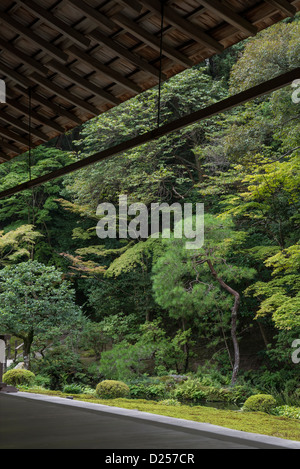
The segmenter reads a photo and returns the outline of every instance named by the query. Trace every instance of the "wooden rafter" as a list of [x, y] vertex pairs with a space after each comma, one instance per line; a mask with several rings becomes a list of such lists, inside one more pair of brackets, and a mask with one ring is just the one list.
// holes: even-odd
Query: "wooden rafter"
[[35, 72], [35, 73], [30, 76], [32, 80], [48, 90], [53, 92], [57, 95], [64, 99], [68, 102], [86, 111], [95, 116], [99, 114], [99, 110], [93, 105], [83, 100], [77, 96], [65, 89], [64, 89], [53, 82], [53, 80], [47, 79]]
[[0, 23], [4, 23], [11, 29], [15, 32], [25, 37], [37, 45], [41, 49], [52, 57], [64, 63], [66, 62], [68, 58], [66, 54], [60, 49], [44, 39], [40, 36], [33, 32], [31, 28], [26, 27], [14, 18], [8, 14], [1, 11], [0, 16]]
[[5, 127], [4, 128], [0, 122], [0, 135], [3, 137], [8, 139], [9, 140], [17, 142], [26, 147], [29, 147], [28, 140], [24, 138], [20, 135], [19, 134], [12, 131]]
[[1, 159], [6, 162], [10, 160], [10, 157], [6, 154], [0, 151], [0, 159]]
[[[207, 47], [214, 52], [221, 52], [225, 49], [221, 44], [206, 33], [200, 28], [193, 23], [185, 19], [177, 13], [174, 9], [167, 5], [164, 5], [164, 15], [165, 19], [177, 29], [181, 31], [203, 46]], [[157, 14], [161, 14], [161, 4], [159, 0], [141, 0], [144, 6], [153, 12]]]
[[0, 148], [4, 149], [17, 155], [20, 153], [20, 148], [16, 146], [13, 144], [6, 142], [8, 141], [3, 141], [3, 139], [1, 139], [0, 142]]
[[[46, 98], [36, 91], [31, 92], [31, 99], [36, 103], [50, 110], [55, 113], [56, 116], [64, 117], [65, 118], [69, 121], [74, 123], [79, 126], [82, 122], [79, 117], [78, 117], [73, 113], [69, 110], [61, 106], [60, 106], [53, 102], [53, 96], [52, 99]], [[22, 88], [16, 86], [16, 89], [21, 92], [22, 92]]]
[[29, 67], [30, 70], [34, 70], [37, 71], [42, 74], [47, 75], [48, 71], [46, 67], [44, 66], [38, 61], [31, 57], [27, 55], [19, 49], [9, 42], [5, 41], [4, 39], [0, 37], [0, 48], [7, 51], [20, 60], [21, 63]]
[[[300, 10], [300, 0], [209, 0], [165, 0], [162, 32], [162, 0], [4, 0], [0, 7], [0, 79], [6, 81], [6, 103], [0, 103], [1, 134], [2, 138], [1, 152], [13, 158], [27, 149], [30, 133], [33, 146], [56, 137], [140, 93], [171, 77], [185, 69], [198, 64], [229, 47]], [[29, 132], [29, 120], [32, 124]]]
[[73, 71], [68, 67], [64, 66], [57, 61], [51, 60], [47, 65], [50, 70], [57, 72], [71, 81], [71, 82], [80, 86], [83, 90], [87, 90], [93, 94], [102, 97], [106, 101], [114, 105], [118, 105], [122, 102], [110, 93], [106, 92], [90, 81], [84, 78], [83, 78]]
[[[7, 112], [0, 110], [0, 119], [5, 122], [16, 128], [26, 133], [29, 130], [27, 125], [22, 121], [13, 117], [9, 114]], [[33, 135], [44, 142], [48, 142], [48, 137], [40, 131], [32, 127], [31, 130], [32, 135]]]
[[88, 18], [96, 25], [106, 28], [109, 32], [113, 31], [115, 29], [115, 25], [113, 21], [112, 21], [106, 16], [100, 12], [96, 9], [87, 4], [85, 1], [81, 0], [68, 0], [68, 3], [76, 8]]
[[142, 5], [136, 0], [117, 0], [117, 4], [118, 3], [123, 6], [128, 8], [134, 13], [140, 14], [142, 9]]
[[20, 85], [24, 88], [26, 89], [30, 87], [32, 83], [29, 78], [28, 78], [23, 74], [21, 74], [12, 69], [6, 65], [1, 61], [0, 62], [0, 74], [4, 75]]
[[293, 16], [296, 14], [297, 10], [293, 5], [286, 0], [265, 0], [266, 2], [270, 4], [276, 8], [289, 16]]
[[236, 13], [230, 8], [225, 5], [218, 0], [199, 0], [201, 4], [211, 11], [215, 14], [218, 15], [227, 22], [235, 27], [239, 30], [244, 31], [248, 35], [255, 35], [257, 32], [257, 28], [244, 18], [240, 15]]
[[89, 39], [74, 28], [71, 27], [51, 13], [32, 0], [17, 0], [17, 2], [20, 6], [24, 7], [39, 18], [39, 19], [44, 21], [51, 26], [75, 43], [82, 47], [89, 47], [90, 43]]
[[93, 70], [102, 74], [111, 79], [115, 82], [119, 84], [130, 91], [135, 93], [139, 93], [143, 90], [131, 80], [125, 77], [119, 73], [115, 70], [103, 64], [93, 56], [87, 53], [81, 49], [75, 46], [71, 46], [68, 50], [69, 54], [74, 56], [74, 57], [91, 66]]
[[99, 43], [104, 45], [119, 57], [125, 58], [127, 60], [131, 63], [137, 68], [145, 71], [149, 73], [152, 77], [159, 78], [160, 74], [159, 70], [149, 63], [114, 40], [107, 36], [102, 33], [99, 29], [96, 29], [88, 34]]
[[6, 103], [8, 106], [13, 108], [17, 110], [22, 114], [28, 117], [30, 116], [32, 120], [38, 124], [43, 125], [60, 133], [64, 133], [64, 128], [57, 124], [54, 119], [48, 119], [44, 117], [41, 113], [36, 112], [28, 107], [27, 107], [22, 104], [16, 99], [14, 99], [6, 98]]
[[[161, 45], [161, 41], [150, 33], [148, 32], [133, 21], [126, 17], [122, 14], [116, 14], [113, 18], [116, 23], [124, 28], [135, 36], [140, 40], [154, 49], [159, 52]], [[193, 62], [187, 57], [179, 51], [168, 45], [164, 41], [163, 46], [163, 53], [167, 56], [172, 60], [178, 63], [187, 68], [193, 66]]]

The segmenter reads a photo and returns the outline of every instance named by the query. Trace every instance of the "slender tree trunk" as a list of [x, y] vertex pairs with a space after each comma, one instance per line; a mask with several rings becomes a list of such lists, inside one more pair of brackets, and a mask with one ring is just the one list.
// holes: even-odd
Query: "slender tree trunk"
[[226, 284], [221, 278], [219, 278], [210, 260], [208, 258], [207, 263], [213, 276], [225, 290], [234, 296], [234, 305], [232, 309], [231, 320], [231, 333], [234, 349], [234, 361], [231, 385], [235, 386], [239, 370], [240, 362], [240, 354], [236, 331], [237, 331], [237, 319], [238, 311], [240, 303], [240, 297], [239, 293]]
[[30, 368], [30, 355], [31, 347], [33, 340], [33, 332], [30, 332], [27, 337], [23, 339], [24, 341], [23, 354], [25, 369], [29, 370]]
[[[188, 369], [189, 363], [189, 348], [187, 343], [185, 343], [183, 347], [185, 356], [184, 371], [184, 373], [186, 373]], [[182, 318], [182, 327], [183, 331], [186, 331], [186, 325], [185, 320], [186, 319]]]

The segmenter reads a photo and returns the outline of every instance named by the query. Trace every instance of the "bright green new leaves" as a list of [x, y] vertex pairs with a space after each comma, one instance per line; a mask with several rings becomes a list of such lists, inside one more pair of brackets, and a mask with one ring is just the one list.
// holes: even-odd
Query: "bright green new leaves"
[[42, 235], [34, 230], [34, 227], [31, 225], [24, 225], [16, 229], [5, 233], [4, 231], [0, 231], [0, 265], [1, 267], [10, 263], [26, 259], [30, 257], [31, 250], [35, 243]]
[[253, 294], [258, 298], [262, 299], [260, 307], [257, 314], [258, 317], [267, 315], [271, 315], [276, 327], [283, 330], [290, 330], [300, 327], [300, 246], [299, 243], [279, 252], [265, 261], [266, 266], [272, 268], [272, 275], [274, 278], [268, 282], [258, 282], [248, 289], [249, 294]]

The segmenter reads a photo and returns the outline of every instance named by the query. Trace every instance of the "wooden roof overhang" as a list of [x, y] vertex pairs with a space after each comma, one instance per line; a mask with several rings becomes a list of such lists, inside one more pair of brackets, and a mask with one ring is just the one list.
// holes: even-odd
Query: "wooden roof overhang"
[[6, 102], [0, 105], [0, 164], [5, 162], [76, 127], [159, 83], [160, 79], [165, 79], [191, 67], [295, 13], [300, 10], [300, 0], [165, 0], [162, 31], [162, 8], [159, 0], [1, 0], [0, 6], [0, 78], [6, 84]]

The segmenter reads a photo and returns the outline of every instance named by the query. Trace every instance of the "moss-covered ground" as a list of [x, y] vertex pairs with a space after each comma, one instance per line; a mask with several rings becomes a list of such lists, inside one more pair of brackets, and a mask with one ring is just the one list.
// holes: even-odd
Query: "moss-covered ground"
[[[64, 394], [60, 392], [32, 389], [33, 390], [24, 389], [24, 391], [61, 397], [72, 396], [75, 400], [85, 401], [110, 406], [136, 410], [161, 415], [182, 419], [211, 424], [232, 429], [287, 439], [292, 440], [300, 441], [300, 422], [299, 420], [269, 415], [261, 412], [248, 412], [216, 409], [211, 407], [197, 406], [188, 406], [184, 405], [176, 406], [164, 405], [154, 401], [135, 399], [98, 399], [91, 395], [86, 395]], [[19, 388], [21, 392], [23, 388]]]

